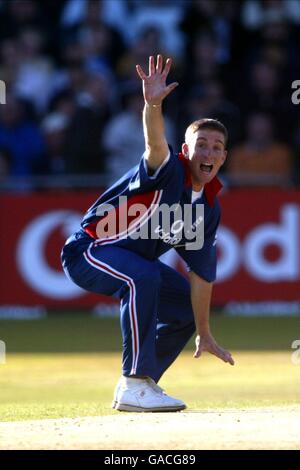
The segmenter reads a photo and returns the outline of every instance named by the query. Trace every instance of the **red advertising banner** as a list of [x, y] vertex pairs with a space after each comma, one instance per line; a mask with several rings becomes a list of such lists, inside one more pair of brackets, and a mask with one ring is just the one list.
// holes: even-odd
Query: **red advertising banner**
[[218, 265], [218, 283], [215, 290], [215, 303], [222, 304], [232, 301], [295, 301], [300, 300], [300, 190], [268, 189], [257, 188], [252, 190], [246, 189], [238, 189], [229, 191], [221, 196], [222, 216], [222, 221], [218, 237], [219, 260]]
[[57, 191], [53, 192], [47, 192], [12, 195], [0, 195], [1, 217], [0, 258], [2, 262], [3, 274], [0, 281], [0, 304], [13, 305], [44, 305], [48, 307], [90, 307], [101, 301], [110, 302], [110, 298], [89, 294], [80, 289], [67, 279], [61, 267], [60, 254], [64, 242], [71, 233], [77, 230], [83, 214], [98, 196], [98, 193], [74, 191]]
[[[218, 280], [214, 289], [213, 304], [223, 305], [229, 302], [262, 301], [300, 301], [300, 190], [262, 189], [236, 189], [225, 192], [221, 195], [222, 221], [218, 235], [219, 260], [218, 265]], [[60, 262], [60, 252], [65, 239], [78, 228], [82, 215], [100, 194], [84, 191], [51, 191], [47, 192], [24, 194], [4, 194], [0, 196], [1, 216], [0, 256], [2, 267], [2, 274], [0, 280], [0, 305], [44, 305], [48, 307], [91, 307], [101, 302], [110, 303], [112, 299], [87, 293], [76, 287], [63, 273]], [[180, 262], [173, 249], [166, 257], [167, 262], [181, 270]]]

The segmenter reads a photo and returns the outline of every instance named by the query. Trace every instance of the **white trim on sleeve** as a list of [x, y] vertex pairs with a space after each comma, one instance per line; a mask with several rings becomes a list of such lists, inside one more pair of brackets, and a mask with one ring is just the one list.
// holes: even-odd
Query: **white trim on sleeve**
[[155, 179], [158, 175], [159, 173], [162, 169], [168, 162], [170, 158], [170, 150], [167, 156], [160, 166], [156, 169], [153, 175], [151, 176], [148, 175], [148, 170], [146, 160], [144, 156], [143, 154], [143, 157], [144, 167], [147, 174], [150, 179]]

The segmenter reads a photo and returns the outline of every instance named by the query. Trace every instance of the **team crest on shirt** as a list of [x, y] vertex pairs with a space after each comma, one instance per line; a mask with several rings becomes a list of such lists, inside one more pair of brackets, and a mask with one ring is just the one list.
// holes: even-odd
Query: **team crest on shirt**
[[197, 229], [202, 225], [204, 221], [204, 217], [200, 214], [197, 219], [193, 222], [187, 230], [185, 230], [185, 222], [182, 220], [175, 220], [172, 225], [169, 231], [166, 232], [163, 227], [159, 225], [155, 228], [154, 233], [165, 243], [169, 244], [173, 246], [186, 246], [187, 249], [189, 249], [185, 243], [178, 245], [180, 242], [184, 242], [188, 235], [189, 244], [192, 244], [191, 240], [192, 238], [197, 245], [197, 249], [201, 248], [199, 241], [196, 240], [197, 236]]

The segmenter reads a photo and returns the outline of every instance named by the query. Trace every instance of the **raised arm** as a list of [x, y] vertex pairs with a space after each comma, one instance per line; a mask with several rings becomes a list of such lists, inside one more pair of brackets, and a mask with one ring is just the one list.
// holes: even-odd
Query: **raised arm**
[[179, 84], [176, 82], [166, 86], [166, 80], [172, 64], [172, 60], [168, 58], [163, 68], [163, 59], [161, 55], [158, 55], [156, 65], [153, 55], [149, 59], [149, 75], [147, 76], [139, 64], [136, 67], [137, 72], [143, 83], [143, 92], [145, 103], [143, 114], [143, 124], [146, 150], [145, 157], [147, 161], [148, 169], [153, 172], [161, 165], [168, 155], [169, 151], [165, 135], [163, 115], [162, 114], [162, 103], [164, 99]]

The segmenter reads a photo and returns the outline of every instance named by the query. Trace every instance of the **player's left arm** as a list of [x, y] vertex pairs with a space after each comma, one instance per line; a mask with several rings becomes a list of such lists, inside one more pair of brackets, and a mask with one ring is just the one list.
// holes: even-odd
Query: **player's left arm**
[[230, 352], [224, 349], [217, 344], [210, 331], [209, 319], [211, 298], [212, 294], [213, 283], [205, 280], [192, 271], [189, 273], [191, 289], [191, 299], [194, 315], [196, 327], [196, 341], [195, 339], [196, 349], [194, 355], [195, 358], [199, 358], [204, 350], [216, 356], [225, 362], [234, 365], [234, 361]]

